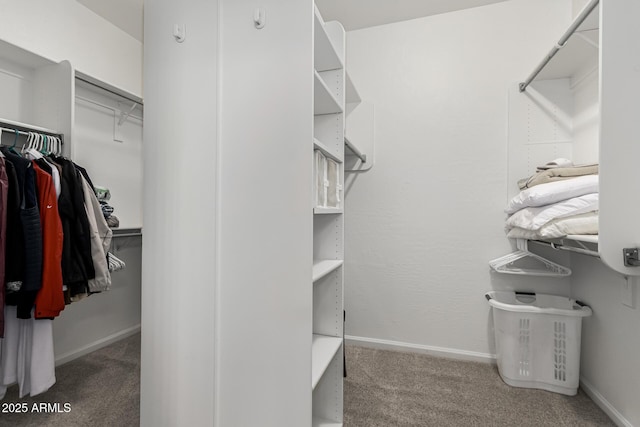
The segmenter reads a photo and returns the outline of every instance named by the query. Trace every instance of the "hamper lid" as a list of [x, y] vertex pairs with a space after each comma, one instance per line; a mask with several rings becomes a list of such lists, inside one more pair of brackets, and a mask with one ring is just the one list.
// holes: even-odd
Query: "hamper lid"
[[576, 317], [589, 317], [592, 313], [591, 308], [582, 302], [562, 296], [525, 292], [503, 291], [493, 291], [485, 293], [485, 296], [491, 306], [495, 308], [507, 311], [562, 315]]

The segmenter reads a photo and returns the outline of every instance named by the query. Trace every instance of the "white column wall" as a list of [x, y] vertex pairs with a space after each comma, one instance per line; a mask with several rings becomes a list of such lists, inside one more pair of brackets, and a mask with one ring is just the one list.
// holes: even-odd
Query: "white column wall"
[[[212, 426], [214, 421], [214, 344], [215, 288], [217, 272], [216, 256], [217, 130], [218, 2], [193, 0], [179, 2], [160, 0], [145, 3], [145, 110], [143, 138], [144, 185], [143, 206], [144, 240], [142, 262], [142, 323], [141, 426]], [[173, 36], [174, 24], [186, 25], [186, 41], [177, 44]]]
[[[303, 426], [311, 424], [311, 405], [312, 271], [313, 225], [312, 219], [313, 63], [313, 3], [309, 0], [264, 0], [259, 5], [250, 0], [222, 0], [220, 12], [220, 54], [219, 188], [217, 211], [219, 215], [219, 255], [217, 321], [216, 426]], [[252, 19], [256, 7], [262, 8], [266, 15], [264, 28], [256, 29]]]
[[571, 19], [571, 1], [543, 0], [515, 0], [488, 6], [355, 31], [347, 33], [347, 68], [363, 99], [375, 105], [376, 163], [370, 171], [347, 178], [345, 272], [346, 335], [487, 358], [493, 353], [490, 311], [482, 294], [495, 287], [569, 294], [569, 281], [489, 274], [488, 261], [512, 251], [503, 231], [508, 186], [515, 186], [515, 182], [507, 182], [507, 88], [525, 78], [551, 47]]

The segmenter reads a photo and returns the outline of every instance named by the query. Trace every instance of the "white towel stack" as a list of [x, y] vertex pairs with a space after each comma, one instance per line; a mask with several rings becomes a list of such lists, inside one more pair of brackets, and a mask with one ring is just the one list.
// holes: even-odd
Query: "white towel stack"
[[598, 234], [598, 175], [585, 175], [532, 186], [522, 191], [510, 201], [505, 211], [508, 215], [505, 228], [509, 238], [540, 239], [560, 238], [568, 235], [583, 234]]

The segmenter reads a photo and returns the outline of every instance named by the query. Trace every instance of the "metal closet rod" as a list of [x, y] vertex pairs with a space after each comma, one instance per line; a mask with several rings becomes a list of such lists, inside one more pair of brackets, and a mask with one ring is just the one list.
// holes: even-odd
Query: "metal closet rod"
[[364, 154], [356, 147], [345, 137], [344, 140], [346, 147], [357, 157], [364, 163], [366, 163], [366, 154]]
[[116, 229], [112, 229], [112, 238], [129, 237], [135, 237], [142, 236], [142, 229], [140, 228], [124, 228], [122, 229], [118, 228]]
[[549, 246], [557, 250], [563, 250], [577, 253], [594, 257], [601, 258], [598, 252], [586, 249], [571, 247], [573, 246], [566, 246], [545, 241], [531, 240], [531, 242], [542, 245]]
[[30, 132], [31, 133], [35, 133], [58, 137], [61, 139], [62, 143], [64, 143], [64, 135], [58, 132], [52, 130], [41, 128], [35, 127], [31, 127], [27, 125], [19, 124], [6, 121], [0, 121], [0, 130], [15, 134], [16, 132], [20, 135], [28, 136]]
[[76, 75], [75, 78], [76, 79], [83, 82], [95, 87], [112, 94], [124, 99], [128, 100], [134, 103], [142, 106], [143, 104], [142, 99], [135, 99], [122, 93], [116, 91], [101, 85], [88, 79], [78, 75]]
[[550, 51], [542, 61], [534, 70], [524, 82], [520, 83], [519, 88], [521, 92], [525, 91], [528, 86], [537, 76], [557, 53], [566, 43], [570, 37], [574, 34], [577, 29], [586, 19], [599, 3], [599, 0], [592, 0], [580, 13], [573, 22], [569, 28], [563, 35], [558, 42]]

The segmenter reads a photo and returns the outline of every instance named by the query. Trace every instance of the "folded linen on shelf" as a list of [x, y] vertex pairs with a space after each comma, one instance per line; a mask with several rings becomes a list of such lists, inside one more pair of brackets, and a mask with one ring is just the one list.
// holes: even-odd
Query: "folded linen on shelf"
[[537, 167], [537, 171], [547, 170], [548, 169], [561, 167], [565, 168], [566, 167], [572, 167], [574, 166], [572, 161], [568, 159], [564, 158], [557, 158], [543, 165]]
[[529, 177], [518, 181], [518, 187], [522, 190], [546, 183], [568, 179], [580, 176], [598, 174], [598, 167], [597, 163], [592, 165], [586, 165], [571, 167], [558, 167], [540, 171]]
[[598, 211], [589, 212], [556, 219], [549, 221], [537, 230], [530, 230], [518, 227], [511, 228], [507, 234], [508, 238], [517, 238], [533, 240], [560, 238], [570, 235], [593, 235], [598, 234]]
[[575, 197], [598, 192], [599, 175], [585, 175], [569, 179], [541, 184], [524, 190], [511, 199], [505, 211], [508, 214], [512, 214], [523, 208], [532, 207], [536, 207], [550, 204]]
[[529, 207], [519, 210], [509, 217], [507, 219], [505, 227], [507, 231], [516, 227], [528, 230], [537, 230], [550, 221], [557, 219], [589, 212], [598, 211], [599, 207], [598, 203], [599, 197], [599, 193], [591, 193], [561, 201], [556, 203], [538, 207]]

